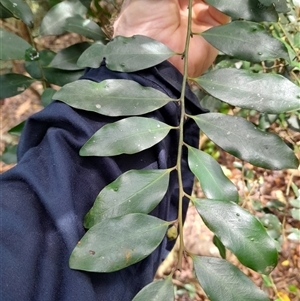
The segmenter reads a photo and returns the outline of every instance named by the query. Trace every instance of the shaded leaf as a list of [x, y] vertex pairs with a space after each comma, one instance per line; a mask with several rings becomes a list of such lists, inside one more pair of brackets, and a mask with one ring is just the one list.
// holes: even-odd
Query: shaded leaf
[[237, 190], [235, 186], [224, 174], [218, 162], [209, 155], [195, 148], [188, 146], [188, 161], [189, 167], [193, 173], [199, 181], [202, 189], [207, 198], [212, 198], [221, 199], [225, 201], [239, 202], [239, 196]]
[[203, 289], [211, 301], [231, 301], [235, 300], [244, 301], [269, 301], [268, 296], [262, 291], [244, 274], [235, 266], [223, 259], [211, 257], [197, 256], [192, 256], [196, 275]]
[[146, 286], [134, 297], [132, 301], [146, 301], [144, 300], [151, 301], [173, 301], [175, 296], [174, 295], [174, 286], [172, 282], [172, 278], [170, 277], [165, 278], [167, 279], [162, 279], [156, 280], [152, 282]]
[[258, 22], [266, 21], [273, 22], [278, 22], [278, 15], [276, 11], [274, 6], [269, 4], [268, 5], [258, 0], [235, 0], [234, 5], [228, 5], [228, 0], [207, 0], [206, 2], [215, 7], [219, 10], [230, 16], [234, 19], [243, 19]]
[[72, 252], [69, 263], [70, 267], [73, 269], [95, 272], [113, 272], [124, 268], [142, 260], [154, 251], [161, 242], [165, 235], [169, 223], [149, 215], [135, 213], [115, 218], [105, 220], [97, 224], [87, 231], [87, 232]]
[[0, 88], [1, 86], [0, 93], [0, 99], [11, 97], [19, 94], [26, 90], [34, 81], [33, 79], [28, 77], [21, 74], [11, 73], [6, 73], [8, 74], [0, 75]]
[[300, 88], [284, 77], [276, 74], [263, 74], [251, 73], [246, 70], [239, 70], [232, 68], [221, 69], [207, 73], [195, 80], [203, 89], [211, 95], [229, 104], [243, 108], [253, 109], [262, 112], [277, 114], [300, 109]]
[[51, 62], [48, 67], [50, 67], [65, 70], [79, 70], [83, 68], [77, 66], [77, 61], [80, 56], [90, 45], [90, 43], [84, 42], [82, 43], [78, 43], [65, 48], [58, 52]]
[[105, 187], [98, 195], [93, 206], [85, 217], [84, 224], [85, 228], [90, 228], [104, 219], [125, 215], [131, 213], [144, 213], [146, 214], [153, 210], [163, 198], [168, 188], [169, 182], [169, 177], [171, 170], [131, 170], [121, 175], [114, 181]]
[[1, 1], [0, 3], [0, 18], [3, 19], [13, 17], [15, 16], [1, 4]]
[[50, 9], [45, 16], [42, 21], [40, 28], [40, 35], [58, 35], [62, 34], [66, 31], [64, 27], [68, 18], [78, 15], [82, 15], [87, 12], [87, 8], [78, 1], [64, 1], [57, 4]]
[[222, 242], [220, 240], [216, 235], [214, 235], [213, 240], [214, 245], [218, 248], [220, 256], [224, 259], [226, 259], [226, 249]]
[[223, 202], [222, 200], [210, 199], [193, 199], [193, 202], [197, 210], [204, 222], [210, 230], [216, 234], [216, 235], [224, 245], [227, 248], [233, 252], [242, 264], [260, 273], [267, 274], [271, 272], [277, 263], [278, 256], [275, 243], [273, 239], [269, 237], [265, 229], [258, 219], [245, 210], [233, 202]]
[[78, 66], [85, 67], [97, 68], [105, 57], [107, 66], [111, 70], [123, 72], [132, 72], [148, 68], [156, 65], [166, 60], [175, 54], [175, 53], [162, 43], [148, 37], [139, 35], [136, 35], [132, 37], [127, 37], [117, 36], [105, 46], [98, 43], [93, 45], [84, 52], [78, 61]]
[[9, 134], [14, 135], [20, 137], [21, 135], [21, 133], [25, 125], [25, 121], [22, 121], [22, 122], [18, 124], [12, 128], [8, 131]]
[[65, 30], [69, 32], [73, 32], [81, 35], [93, 40], [98, 41], [98, 40], [103, 41], [107, 38], [106, 37], [102, 30], [98, 25], [98, 24], [91, 20], [87, 19], [85, 19], [79, 15], [75, 15], [75, 16], [67, 18], [64, 26]]
[[143, 86], [134, 81], [121, 79], [111, 79], [102, 81], [98, 83], [88, 80], [83, 79], [66, 85], [55, 94], [55, 99], [62, 101], [75, 108], [99, 113], [108, 116], [117, 116], [140, 115], [153, 111], [163, 106], [173, 100], [163, 93], [153, 88]]
[[80, 150], [80, 156], [112, 156], [122, 154], [131, 154], [136, 153], [151, 147], [161, 141], [173, 127], [154, 119], [141, 117], [129, 117], [113, 123], [105, 125], [90, 138]]
[[27, 25], [31, 28], [33, 27], [33, 14], [28, 4], [23, 0], [0, 0], [0, 3], [17, 18], [20, 19]]
[[291, 216], [295, 219], [299, 221], [300, 221], [300, 209], [298, 208], [293, 208], [289, 211], [291, 212]]
[[259, 0], [259, 2], [266, 6], [268, 6], [274, 4], [277, 12], [282, 13], [286, 13], [290, 11], [290, 9], [288, 8], [286, 0]]
[[44, 75], [47, 81], [52, 84], [60, 86], [64, 86], [64, 85], [77, 80], [84, 74], [84, 70], [78, 70], [72, 71], [62, 70], [54, 68], [44, 68]]
[[247, 21], [235, 21], [225, 25], [213, 27], [201, 34], [209, 43], [222, 52], [228, 55], [233, 56], [241, 60], [244, 60], [252, 62], [260, 62], [266, 60], [273, 60], [279, 58], [283, 58], [289, 61], [289, 55], [284, 45], [278, 40], [269, 34], [269, 32], [260, 24]]
[[24, 59], [26, 50], [32, 46], [28, 43], [28, 42], [16, 35], [1, 28], [0, 29], [0, 59], [3, 60], [20, 59]]
[[6, 164], [13, 164], [17, 162], [17, 154], [16, 156], [17, 150], [17, 145], [6, 145], [6, 146], [1, 156], [0, 157], [1, 161], [2, 161]]
[[53, 99], [53, 95], [57, 92], [55, 89], [51, 88], [46, 88], [43, 92], [41, 96], [41, 102], [44, 107], [45, 107], [51, 103]]
[[226, 151], [233, 155], [254, 165], [269, 169], [274, 169], [297, 168], [299, 164], [299, 161], [291, 149], [276, 135], [272, 133], [263, 132], [256, 128], [254, 125], [243, 118], [235, 116], [231, 116], [218, 113], [208, 113], [195, 116], [191, 116], [202, 130], [209, 138]]

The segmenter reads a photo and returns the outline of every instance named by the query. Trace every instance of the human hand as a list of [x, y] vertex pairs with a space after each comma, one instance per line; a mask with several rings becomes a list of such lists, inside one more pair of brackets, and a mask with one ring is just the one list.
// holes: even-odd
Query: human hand
[[[183, 53], [185, 47], [188, 19], [188, 0], [124, 0], [120, 15], [114, 25], [114, 36], [120, 35], [129, 37], [137, 34], [150, 37], [163, 43], [177, 53]], [[202, 74], [214, 61], [219, 52], [207, 42], [201, 36], [195, 35], [190, 40], [189, 54], [188, 75], [191, 77], [196, 77]], [[192, 8], [192, 33], [200, 33], [214, 26], [225, 24], [230, 18], [201, 0], [194, 0]], [[180, 55], [175, 55], [168, 60], [182, 73], [184, 69], [184, 62]]]

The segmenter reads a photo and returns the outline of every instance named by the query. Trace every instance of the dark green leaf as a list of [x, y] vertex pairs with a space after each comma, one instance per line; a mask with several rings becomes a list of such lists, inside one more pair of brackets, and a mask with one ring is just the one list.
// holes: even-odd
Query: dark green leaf
[[239, 202], [239, 196], [237, 190], [235, 186], [224, 174], [219, 164], [209, 155], [195, 148], [188, 146], [188, 161], [189, 167], [193, 173], [199, 181], [202, 189], [207, 198], [212, 198], [221, 199], [225, 201]]
[[148, 148], [160, 142], [168, 133], [173, 127], [154, 119], [141, 117], [129, 117], [113, 123], [105, 125], [90, 138], [80, 150], [80, 156], [112, 156], [122, 154], [131, 154], [139, 152]]
[[268, 6], [274, 4], [277, 12], [282, 13], [286, 13], [290, 11], [290, 10], [287, 5], [287, 1], [285, 0], [259, 0], [259, 2], [266, 6]]
[[154, 251], [161, 242], [165, 235], [169, 223], [149, 215], [135, 213], [115, 218], [105, 220], [97, 224], [88, 231], [77, 245], [73, 251], [70, 258], [69, 265], [73, 269], [95, 272], [113, 272], [124, 268], [142, 260]]
[[25, 125], [25, 121], [22, 122], [12, 128], [8, 131], [10, 133], [8, 134], [14, 135], [19, 137], [20, 136], [23, 129]]
[[46, 88], [41, 96], [41, 101], [43, 106], [45, 107], [51, 103], [53, 99], [54, 94], [57, 92], [55, 89], [50, 88]]
[[262, 4], [262, 1], [256, 0], [235, 0], [234, 5], [228, 5], [228, 0], [207, 0], [206, 2], [215, 7], [219, 10], [230, 16], [234, 19], [243, 19], [258, 22], [266, 21], [273, 22], [278, 22], [278, 15], [273, 5]]
[[84, 42], [83, 43], [79, 43], [75, 44], [63, 49], [59, 52], [56, 55], [49, 65], [49, 67], [65, 70], [79, 70], [83, 68], [78, 67], [77, 62], [77, 61], [80, 56], [90, 45], [90, 43]]
[[270, 35], [268, 31], [261, 24], [245, 21], [235, 21], [226, 25], [214, 27], [200, 34], [209, 42], [209, 43], [222, 52], [228, 55], [233, 56], [239, 59], [254, 62], [258, 62], [266, 60], [273, 60], [279, 58], [283, 58], [289, 61], [289, 55], [284, 45], [278, 40]]
[[11, 97], [21, 93], [27, 89], [34, 81], [33, 79], [23, 75], [22, 74], [8, 73], [9, 74], [0, 75], [0, 88], [1, 86], [0, 93], [0, 99]]
[[70, 71], [57, 69], [55, 68], [44, 68], [43, 70], [45, 78], [49, 83], [60, 86], [64, 86], [64, 85], [77, 80], [84, 74], [84, 70]]
[[66, 23], [66, 19], [78, 15], [82, 15], [87, 12], [87, 8], [85, 7], [78, 1], [64, 1], [59, 3], [50, 9], [42, 21], [40, 29], [40, 35], [59, 35], [64, 33], [65, 29], [64, 27]]
[[17, 18], [21, 19], [25, 24], [32, 28], [33, 26], [33, 14], [28, 4], [23, 0], [0, 0], [0, 3], [8, 10]]
[[195, 80], [204, 90], [213, 96], [229, 104], [243, 108], [253, 109], [262, 112], [277, 114], [300, 109], [300, 88], [284, 77], [276, 74], [263, 74], [251, 73], [246, 70], [239, 70], [232, 68], [221, 69], [207, 73]]
[[93, 206], [86, 216], [84, 223], [85, 228], [90, 228], [105, 219], [125, 215], [131, 213], [144, 213], [146, 214], [153, 210], [163, 198], [168, 188], [169, 182], [169, 175], [172, 170], [130, 170], [120, 176], [113, 182], [105, 187], [98, 195]]
[[0, 28], [0, 60], [22, 59], [24, 59], [25, 53], [26, 50], [31, 47], [31, 45], [25, 41], [25, 40], [14, 34], [5, 30]]
[[84, 19], [84, 18], [78, 15], [74, 16], [66, 19], [64, 27], [66, 31], [76, 33], [96, 41], [100, 40], [101, 41], [105, 41], [106, 37], [101, 28], [93, 21], [88, 19]]
[[55, 94], [55, 98], [66, 103], [72, 107], [95, 112], [109, 116], [117, 116], [140, 115], [153, 111], [163, 106], [173, 100], [165, 94], [153, 88], [142, 86], [134, 81], [119, 79], [105, 80], [99, 83], [84, 79], [66, 85]]
[[211, 257], [197, 256], [192, 256], [192, 257], [197, 278], [210, 301], [269, 301], [269, 298], [244, 274], [235, 266], [223, 259]]
[[194, 199], [193, 202], [197, 210], [204, 222], [211, 231], [215, 233], [224, 245], [227, 248], [233, 252], [242, 264], [260, 273], [267, 274], [271, 272], [277, 263], [278, 256], [275, 243], [273, 239], [269, 237], [265, 229], [258, 219], [233, 202], [225, 202], [221, 200], [211, 199]]
[[0, 18], [3, 19], [13, 17], [15, 16], [0, 3]]
[[174, 295], [174, 286], [172, 282], [172, 278], [170, 277], [165, 278], [167, 279], [160, 279], [153, 282], [152, 282], [146, 286], [134, 297], [132, 301], [146, 301], [144, 300], [151, 301], [173, 301], [175, 296]]
[[224, 259], [226, 259], [226, 249], [222, 242], [220, 240], [216, 235], [214, 235], [213, 240], [214, 245], [218, 248], [220, 256]]
[[276, 135], [272, 133], [263, 132], [256, 128], [254, 125], [243, 118], [239, 117], [226, 115], [218, 113], [208, 113], [195, 116], [191, 116], [202, 130], [209, 138], [226, 151], [233, 155], [254, 165], [269, 169], [298, 168], [299, 162], [291, 149]]
[[117, 36], [110, 42], [107, 45], [95, 44], [85, 51], [80, 58], [77, 64], [82, 67], [90, 67], [94, 68], [99, 66], [105, 56], [107, 67], [111, 70], [123, 72], [132, 72], [148, 68], [158, 64], [174, 55], [173, 51], [163, 44], [148, 37], [138, 35], [131, 37], [127, 37]]
[[17, 154], [16, 156], [17, 149], [17, 145], [7, 145], [4, 151], [0, 157], [1, 161], [2, 161], [6, 164], [13, 164], [17, 162]]
[[91, 2], [92, 4], [92, 0], [80, 0], [80, 1], [86, 8], [90, 8]]

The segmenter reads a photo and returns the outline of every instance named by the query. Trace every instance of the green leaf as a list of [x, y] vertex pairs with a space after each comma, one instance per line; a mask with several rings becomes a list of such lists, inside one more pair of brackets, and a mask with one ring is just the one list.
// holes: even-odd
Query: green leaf
[[219, 164], [209, 155], [195, 148], [188, 146], [188, 161], [189, 167], [193, 173], [199, 181], [202, 189], [207, 198], [212, 198], [221, 199], [225, 201], [239, 202], [239, 196], [237, 190], [235, 186], [224, 174]]
[[25, 91], [34, 81], [33, 79], [23, 75], [22, 74], [8, 73], [9, 74], [0, 75], [0, 88], [1, 86], [0, 93], [0, 99], [11, 97], [19, 94]]
[[214, 235], [213, 240], [214, 245], [218, 248], [220, 256], [224, 259], [226, 259], [226, 249], [222, 242], [220, 240], [216, 235]]
[[131, 154], [136, 153], [151, 147], [161, 141], [173, 127], [154, 119], [141, 117], [129, 117], [113, 123], [105, 125], [90, 138], [80, 150], [80, 156], [112, 156], [122, 154]]
[[280, 13], [286, 13], [290, 11], [290, 10], [287, 5], [287, 1], [285, 0], [259, 0], [259, 2], [266, 6], [268, 6], [274, 4], [277, 12]]
[[251, 73], [246, 70], [239, 70], [232, 68], [221, 69], [210, 72], [194, 80], [209, 94], [229, 104], [243, 108], [252, 109], [262, 112], [277, 114], [300, 109], [300, 88], [284, 77], [276, 74], [259, 74]]
[[68, 18], [78, 15], [83, 15], [87, 12], [87, 8], [85, 7], [78, 1], [64, 1], [57, 4], [49, 10], [43, 19], [41, 24], [40, 31], [40, 35], [58, 35], [62, 34], [66, 31], [64, 27]]
[[278, 15], [273, 5], [268, 5], [262, 4], [262, 1], [256, 0], [235, 0], [234, 5], [228, 5], [228, 0], [207, 0], [206, 2], [211, 5], [215, 7], [219, 10], [230, 16], [234, 19], [243, 19], [258, 22], [266, 21], [273, 22], [278, 22]]
[[197, 210], [204, 222], [210, 230], [216, 234], [225, 247], [232, 251], [242, 264], [260, 273], [269, 274], [277, 264], [278, 256], [275, 243], [273, 239], [269, 237], [265, 229], [258, 219], [233, 202], [225, 202], [221, 200], [211, 199], [192, 199], [193, 202]]
[[0, 60], [23, 59], [24, 59], [25, 53], [26, 50], [31, 47], [31, 45], [25, 41], [25, 40], [14, 34], [5, 30], [0, 28]]
[[97, 224], [88, 231], [77, 245], [73, 251], [70, 258], [69, 265], [73, 269], [95, 272], [111, 272], [119, 270], [138, 262], [145, 258], [155, 250], [164, 238], [169, 223], [149, 215], [135, 213], [115, 218], [105, 220]]
[[289, 211], [291, 212], [291, 216], [296, 220], [300, 221], [300, 209], [298, 208], [293, 208]]
[[15, 16], [1, 4], [1, 1], [0, 3], [0, 18], [3, 19], [13, 17]]
[[59, 51], [51, 62], [48, 67], [50, 67], [65, 70], [79, 70], [83, 68], [77, 66], [77, 61], [80, 56], [90, 45], [90, 43], [84, 42], [82, 43], [78, 43], [70, 46]]
[[0, 0], [0, 3], [17, 18], [21, 19], [25, 24], [31, 28], [33, 27], [33, 14], [28, 4], [23, 0]]
[[46, 88], [43, 92], [41, 96], [41, 102], [44, 107], [45, 107], [50, 104], [53, 100], [53, 97], [54, 95], [57, 91], [55, 89], [51, 88]]
[[96, 41], [100, 40], [101, 41], [105, 41], [106, 37], [102, 30], [98, 25], [98, 24], [93, 21], [88, 19], [84, 19], [84, 18], [78, 15], [75, 15], [75, 16], [67, 18], [64, 26], [65, 30], [69, 32], [73, 32], [94, 40]]
[[134, 297], [132, 301], [146, 301], [144, 300], [151, 301], [173, 301], [175, 296], [174, 295], [174, 286], [172, 282], [172, 278], [170, 277], [165, 278], [167, 279], [162, 279], [156, 280], [152, 282], [146, 286]]
[[54, 68], [45, 68], [43, 69], [45, 78], [49, 83], [60, 86], [64, 86], [64, 85], [77, 80], [84, 74], [84, 70], [78, 70], [74, 71], [62, 70]]
[[167, 169], [168, 170], [131, 170], [121, 175], [114, 181], [105, 187], [98, 195], [93, 206], [85, 217], [84, 224], [85, 228], [90, 228], [105, 219], [124, 215], [132, 213], [149, 213], [157, 206], [164, 196], [168, 188], [169, 182], [169, 177], [171, 170]]
[[173, 100], [163, 93], [153, 88], [143, 86], [131, 80], [117, 79], [105, 80], [99, 83], [83, 79], [66, 85], [55, 94], [55, 99], [62, 101], [75, 108], [99, 113], [108, 116], [117, 116], [140, 115], [153, 111], [163, 106]]
[[210, 301], [216, 301], [265, 301], [269, 301], [269, 298], [244, 274], [235, 266], [223, 259], [211, 257], [197, 256], [192, 256], [192, 257], [197, 278]]
[[2, 161], [6, 164], [13, 164], [17, 162], [17, 154], [16, 156], [17, 149], [17, 145], [7, 145], [4, 150], [4, 151], [0, 157], [1, 161]]
[[253, 62], [260, 62], [266, 60], [273, 60], [279, 58], [283, 58], [289, 61], [289, 55], [284, 45], [280, 41], [273, 37], [269, 33], [261, 24], [245, 21], [235, 21], [225, 25], [213, 27], [201, 34], [209, 43], [222, 52], [228, 55], [233, 56], [241, 60]]
[[25, 125], [25, 121], [22, 121], [22, 122], [18, 124], [12, 128], [8, 131], [9, 134], [14, 135], [20, 137], [21, 135], [21, 133]]
[[148, 68], [156, 65], [166, 60], [176, 53], [163, 44], [151, 38], [139, 35], [136, 35], [132, 37], [127, 37], [117, 36], [105, 46], [98, 43], [93, 45], [84, 52], [78, 61], [78, 66], [85, 67], [97, 68], [105, 57], [107, 66], [111, 70], [123, 72], [132, 72]]
[[273, 169], [298, 168], [299, 162], [297, 158], [291, 149], [276, 135], [272, 133], [263, 132], [256, 128], [254, 125], [243, 118], [235, 116], [231, 116], [218, 113], [208, 113], [195, 116], [191, 116], [202, 130], [209, 138], [226, 151], [233, 155], [254, 165], [269, 169]]

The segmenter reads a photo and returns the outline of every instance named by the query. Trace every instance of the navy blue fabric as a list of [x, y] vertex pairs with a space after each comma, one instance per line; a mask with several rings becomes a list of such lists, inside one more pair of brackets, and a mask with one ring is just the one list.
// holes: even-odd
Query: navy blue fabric
[[[0, 186], [1, 205], [0, 209], [1, 221], [0, 267], [1, 281], [0, 300], [9, 301], [36, 300], [40, 301], [61, 300], [92, 301], [97, 300], [110, 301], [130, 301], [141, 288], [151, 281], [158, 266], [172, 245], [165, 240], [154, 253], [142, 261], [121, 271], [110, 273], [94, 273], [72, 270], [68, 267], [68, 259], [73, 249], [84, 234], [83, 219], [90, 208], [101, 189], [124, 172], [131, 169], [152, 169], [173, 167], [176, 163], [178, 132], [173, 130], [163, 141], [149, 149], [133, 155], [123, 155], [112, 157], [79, 157], [79, 149], [94, 133], [104, 125], [120, 119], [103, 116], [95, 113], [74, 109], [61, 102], [54, 102], [43, 110], [29, 118], [21, 138], [18, 151], [18, 165], [0, 176]], [[87, 70], [83, 78], [98, 82], [106, 79], [119, 78], [134, 80], [142, 85], [156, 88], [174, 98], [179, 98], [182, 78], [178, 71], [166, 61], [158, 66], [130, 74], [109, 71], [103, 63], [99, 68]], [[171, 176], [170, 186], [163, 200], [150, 214], [166, 220], [174, 220], [177, 214], [177, 197], [178, 187], [175, 171]], [[170, 103], [155, 112], [145, 115], [175, 126], [179, 123], [180, 108], [177, 103]], [[185, 141], [189, 144], [198, 147], [199, 129], [190, 119], [185, 125]], [[187, 89], [187, 108], [190, 113], [197, 114], [202, 112], [197, 100], [191, 91]], [[184, 187], [190, 193], [193, 185], [193, 177], [187, 166], [184, 152], [183, 167]], [[184, 210], [188, 209], [186, 200]]]

